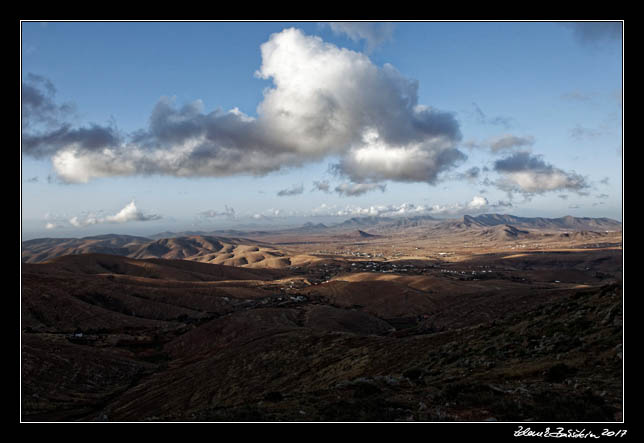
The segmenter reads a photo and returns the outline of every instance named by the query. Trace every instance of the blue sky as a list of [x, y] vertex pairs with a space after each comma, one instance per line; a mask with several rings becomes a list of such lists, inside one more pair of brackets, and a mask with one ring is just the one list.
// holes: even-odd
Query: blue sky
[[272, 226], [318, 221], [328, 223], [359, 215], [430, 215], [445, 217], [492, 212], [551, 217], [565, 215], [622, 218], [622, 23], [474, 22], [319, 23], [315, 22], [22, 22], [22, 102], [23, 132], [21, 178], [23, 238], [91, 235], [112, 232], [148, 235], [164, 230], [211, 229], [255, 225]]

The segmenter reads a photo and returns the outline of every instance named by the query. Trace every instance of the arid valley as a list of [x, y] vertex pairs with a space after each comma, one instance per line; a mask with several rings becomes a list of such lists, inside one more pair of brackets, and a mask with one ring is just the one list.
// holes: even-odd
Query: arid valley
[[309, 223], [295, 229], [164, 233], [149, 237], [112, 235], [78, 238], [51, 238], [23, 241], [21, 272], [21, 404], [23, 421], [487, 421], [621, 421], [623, 410], [623, 274], [622, 224], [608, 218], [530, 218], [490, 214], [449, 219], [425, 217], [359, 217], [331, 226]]

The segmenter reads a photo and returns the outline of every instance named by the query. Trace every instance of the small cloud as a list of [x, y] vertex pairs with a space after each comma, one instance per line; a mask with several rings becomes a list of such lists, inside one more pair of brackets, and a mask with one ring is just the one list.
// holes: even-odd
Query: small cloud
[[198, 217], [203, 218], [212, 218], [225, 217], [231, 219], [235, 219], [235, 212], [234, 208], [225, 205], [225, 211], [219, 211], [211, 210], [203, 211], [198, 214]]
[[492, 207], [497, 208], [508, 208], [513, 206], [513, 205], [510, 201], [506, 201], [498, 200], [496, 204], [492, 205]]
[[252, 218], [256, 220], [267, 220], [269, 221], [278, 218], [284, 218], [299, 215], [294, 211], [288, 211], [281, 209], [275, 208], [271, 208], [259, 213], [255, 213], [251, 215], [251, 219]]
[[146, 221], [157, 220], [161, 218], [161, 216], [152, 214], [147, 215], [138, 210], [136, 206], [134, 201], [132, 201], [115, 215], [105, 217], [104, 221], [108, 223], [124, 223], [132, 221]]
[[405, 203], [398, 205], [373, 205], [368, 207], [354, 206], [347, 206], [343, 209], [335, 211], [332, 215], [339, 216], [371, 216], [384, 217], [405, 216], [427, 214], [431, 211], [431, 208], [421, 205], [417, 205], [410, 203]]
[[368, 192], [379, 189], [381, 192], [385, 192], [386, 186], [385, 184], [369, 183], [342, 183], [335, 188], [335, 192], [342, 196], [357, 196], [362, 195]]
[[574, 139], [578, 141], [589, 139], [593, 139], [598, 137], [602, 135], [602, 132], [597, 130], [582, 127], [582, 126], [578, 124], [570, 130], [570, 136]]
[[85, 227], [91, 225], [110, 223], [120, 224], [135, 221], [149, 221], [158, 220], [162, 218], [161, 216], [153, 214], [144, 214], [137, 208], [133, 200], [122, 209], [114, 215], [102, 216], [100, 214], [88, 213], [83, 216], [77, 216], [71, 217], [68, 221], [72, 226], [79, 227]]
[[321, 204], [321, 205], [311, 210], [310, 213], [311, 216], [326, 216], [335, 215], [335, 213], [337, 209], [336, 205], [324, 203]]
[[462, 144], [463, 146], [471, 150], [476, 149], [488, 149], [495, 154], [504, 151], [517, 150], [520, 148], [524, 148], [524, 150], [528, 150], [535, 144], [535, 138], [529, 135], [525, 136], [520, 136], [512, 134], [504, 134], [499, 136], [488, 138], [487, 140], [480, 142], [473, 140], [469, 140]]
[[323, 180], [325, 181], [314, 181], [313, 183], [313, 187], [314, 185], [313, 191], [318, 190], [326, 193], [330, 193], [330, 186], [328, 180]]
[[56, 176], [56, 175], [48, 174], [46, 180], [48, 184], [59, 184], [63, 182]]
[[498, 152], [502, 150], [509, 150], [522, 147], [530, 147], [534, 145], [535, 141], [534, 137], [530, 136], [521, 137], [509, 134], [506, 134], [499, 137], [492, 139], [488, 142], [490, 148], [494, 153]]
[[621, 41], [622, 37], [622, 22], [616, 21], [589, 21], [587, 22], [573, 22], [561, 23], [566, 27], [571, 30], [578, 42], [585, 46], [591, 46], [595, 47], [602, 43], [610, 42]]
[[458, 174], [457, 178], [459, 179], [463, 179], [471, 182], [476, 181], [479, 177], [481, 172], [480, 168], [475, 166], [470, 168], [464, 172], [459, 174]]
[[470, 114], [471, 114], [478, 123], [484, 125], [499, 126], [503, 127], [507, 129], [513, 125], [513, 119], [509, 117], [501, 116], [497, 116], [491, 117], [485, 114], [476, 102], [472, 102], [473, 110]]
[[356, 42], [363, 40], [366, 42], [366, 51], [370, 52], [392, 38], [396, 23], [386, 22], [331, 22], [327, 24], [335, 34], [342, 34], [347, 36], [352, 40]]
[[44, 214], [44, 218], [46, 222], [46, 226], [48, 225], [51, 227], [47, 229], [51, 229], [55, 227], [60, 227], [62, 222], [63, 223], [67, 221], [67, 216], [58, 214], [53, 214], [48, 212]]
[[494, 169], [504, 177], [496, 183], [497, 187], [508, 192], [519, 192], [525, 194], [540, 194], [545, 192], [567, 190], [574, 191], [581, 195], [589, 186], [585, 178], [578, 174], [564, 171], [544, 162], [539, 156], [534, 156], [526, 152], [518, 152], [507, 158], [498, 160], [494, 164]]
[[298, 185], [295, 185], [289, 189], [285, 189], [281, 190], [277, 193], [277, 196], [291, 196], [295, 195], [302, 194], [304, 190], [304, 188], [303, 184]]
[[484, 146], [483, 145], [475, 140], [468, 140], [464, 142], [463, 141], [462, 146], [470, 150], [479, 149], [480, 149]]
[[85, 227], [91, 225], [97, 224], [99, 223], [99, 219], [95, 216], [91, 215], [88, 215], [82, 218], [78, 216], [75, 216], [69, 219], [69, 223], [75, 227]]
[[488, 206], [489, 202], [488, 201], [485, 197], [479, 196], [475, 196], [467, 205], [468, 209], [477, 210], [479, 210], [484, 207]]

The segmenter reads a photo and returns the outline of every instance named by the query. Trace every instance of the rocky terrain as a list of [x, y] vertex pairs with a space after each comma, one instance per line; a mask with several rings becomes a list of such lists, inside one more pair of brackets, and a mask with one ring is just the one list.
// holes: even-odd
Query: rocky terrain
[[[22, 263], [21, 406], [24, 421], [430, 421], [620, 421], [623, 413], [623, 313], [621, 232], [536, 230], [508, 225], [503, 220], [451, 235], [433, 236], [430, 230], [405, 242], [352, 227], [334, 242], [304, 243], [303, 237], [291, 236], [288, 245], [230, 237], [192, 236], [153, 240], [126, 236], [104, 236], [90, 240], [95, 247], [113, 248], [110, 253], [89, 253], [89, 248], [34, 263]], [[87, 239], [24, 242], [23, 258], [44, 257], [87, 243]], [[267, 266], [252, 266], [253, 253], [289, 261], [266, 261]], [[210, 256], [218, 248], [233, 257]], [[236, 257], [247, 260], [219, 264]]]

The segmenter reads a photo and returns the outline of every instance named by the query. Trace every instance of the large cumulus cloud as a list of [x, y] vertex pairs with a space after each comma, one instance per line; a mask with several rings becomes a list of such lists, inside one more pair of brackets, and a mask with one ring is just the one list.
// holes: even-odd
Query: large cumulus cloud
[[[39, 131], [23, 126], [23, 153], [34, 156], [50, 156], [54, 168], [60, 179], [67, 182], [86, 182], [99, 177], [158, 174], [178, 177], [207, 176], [226, 176], [240, 174], [262, 175], [287, 167], [298, 166], [333, 156], [339, 159], [334, 170], [357, 184], [386, 180], [435, 183], [441, 173], [464, 160], [466, 156], [455, 147], [461, 138], [459, 126], [453, 115], [418, 103], [418, 83], [405, 77], [391, 65], [375, 66], [365, 54], [340, 48], [295, 29], [286, 29], [273, 35], [261, 47], [262, 63], [256, 73], [258, 77], [272, 81], [257, 109], [257, 117], [248, 116], [237, 109], [205, 111], [203, 103], [196, 101], [180, 107], [169, 98], [163, 98], [153, 107], [148, 126], [127, 137], [122, 137], [113, 128], [99, 125], [75, 129], [67, 122]], [[31, 122], [29, 103], [40, 97], [23, 84], [23, 110]], [[43, 102], [53, 109], [51, 89]], [[40, 106], [40, 123], [45, 120], [46, 110]]]

